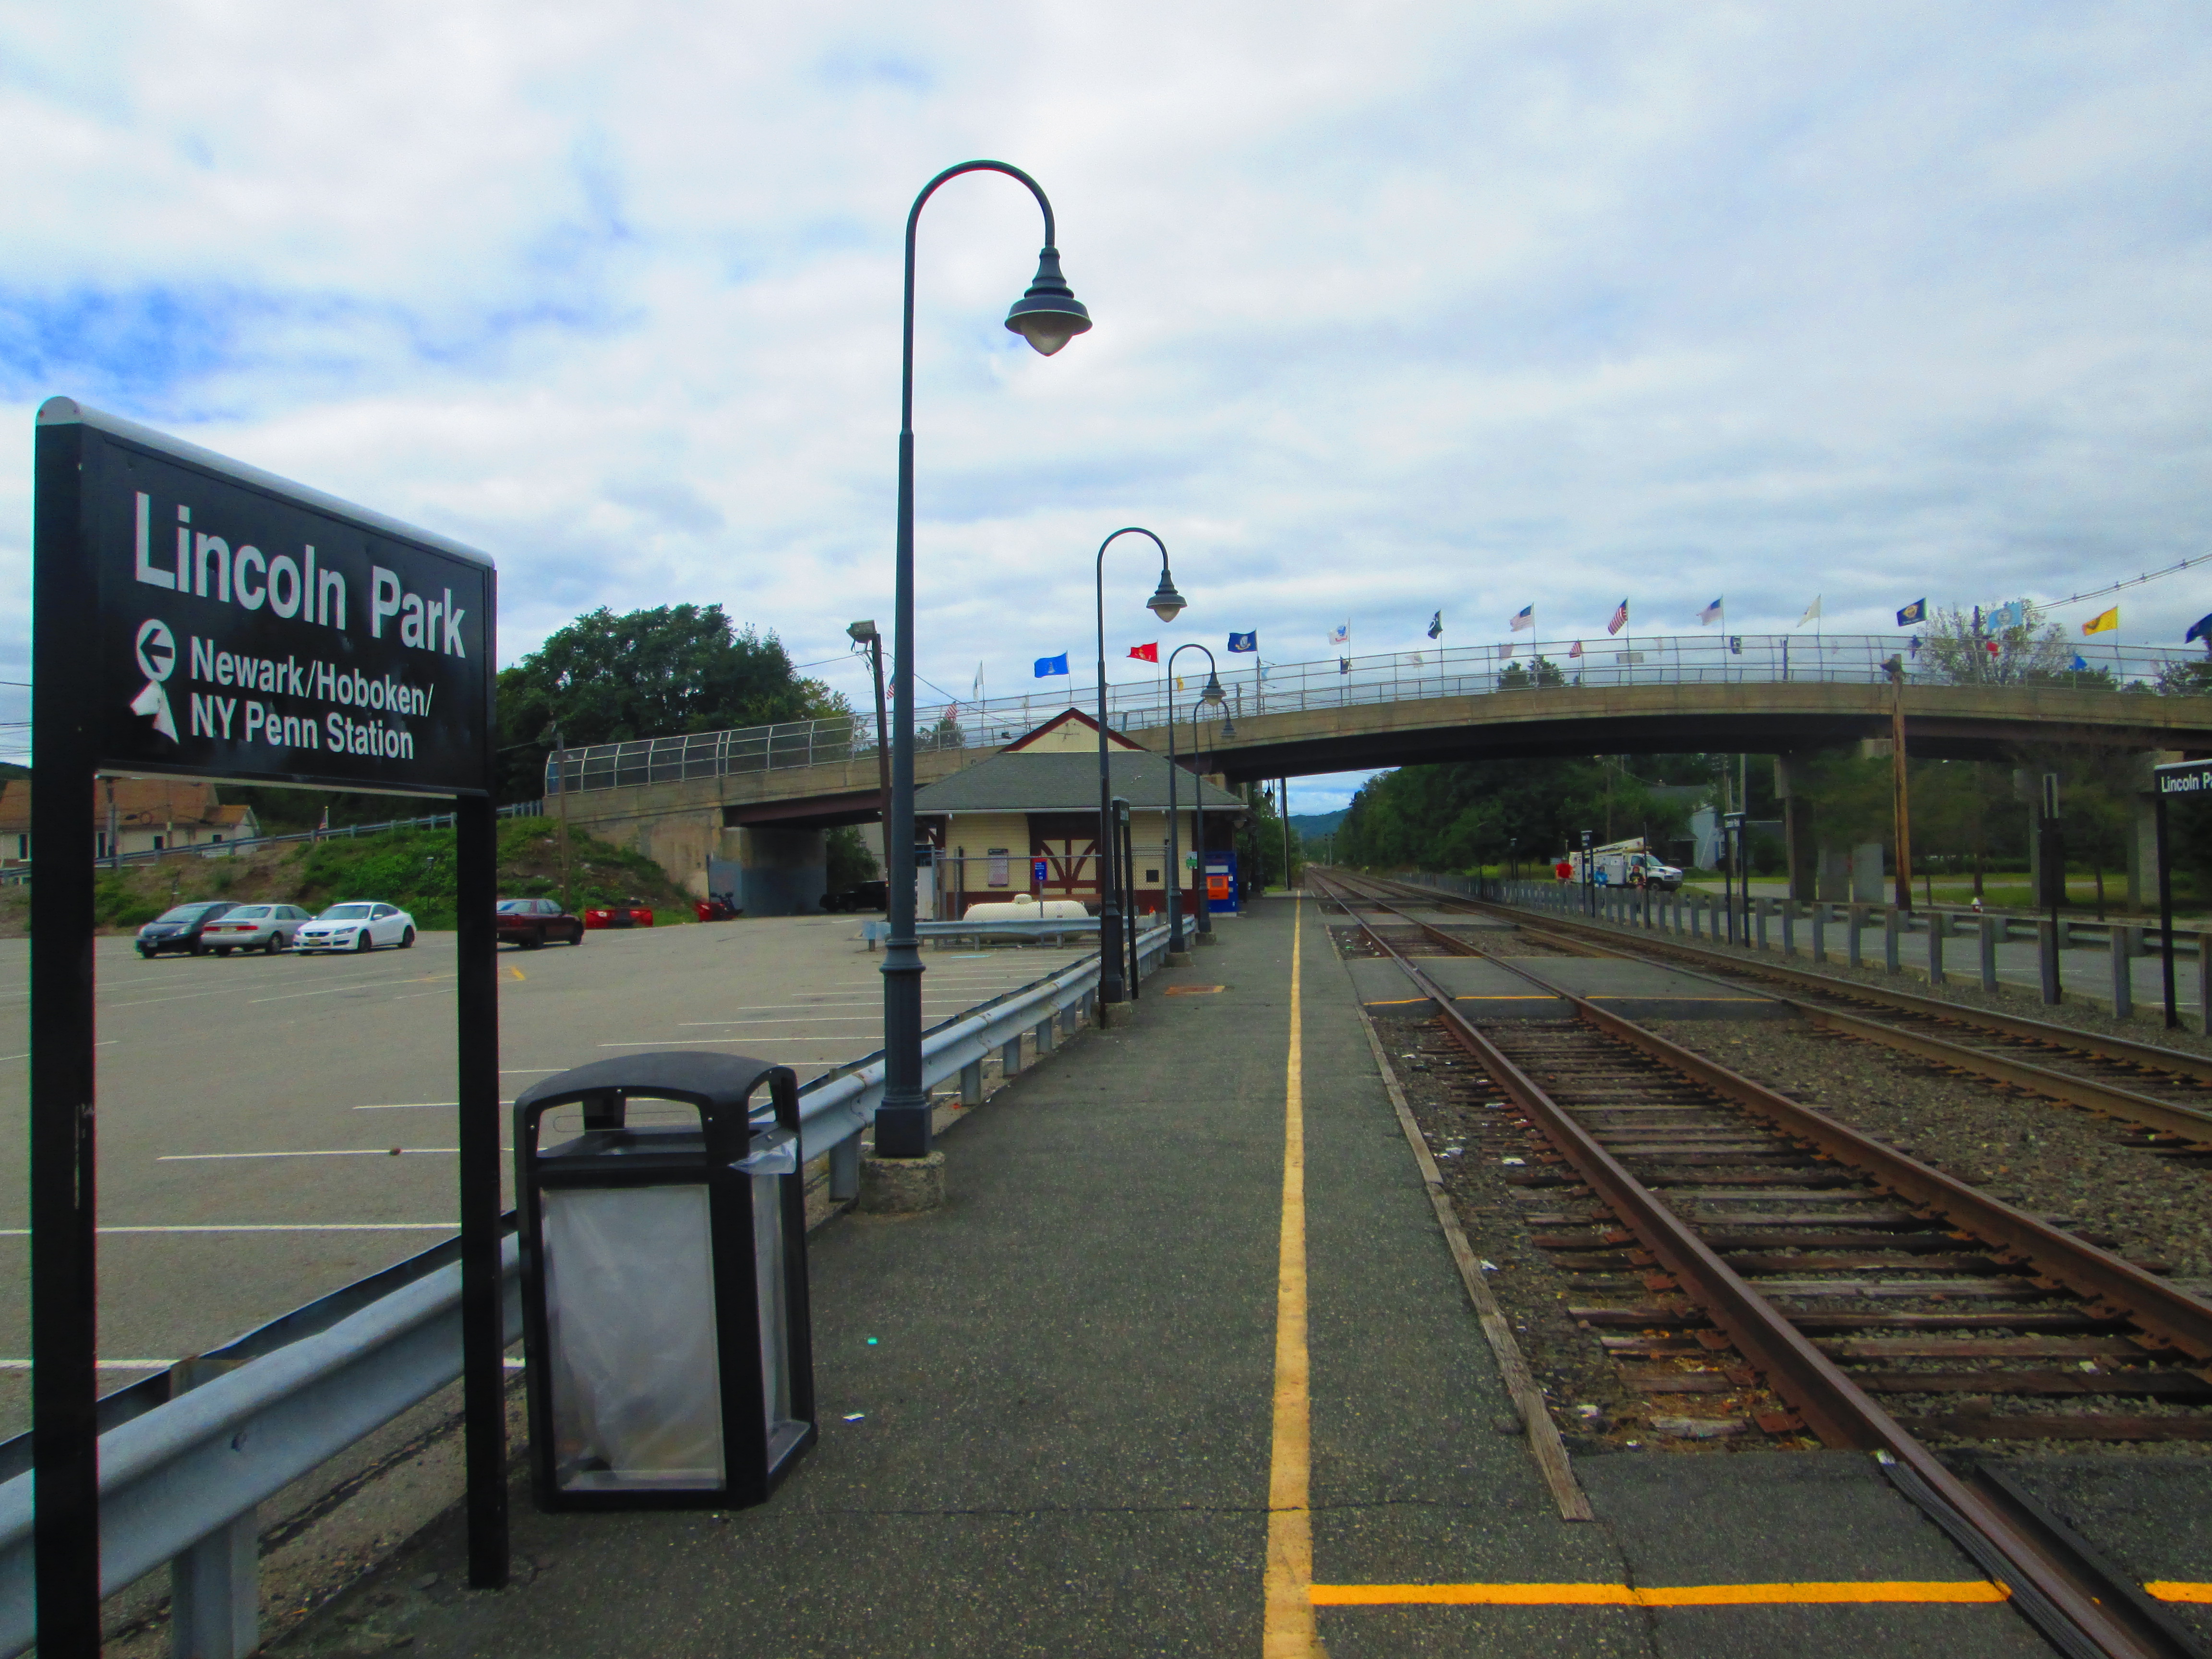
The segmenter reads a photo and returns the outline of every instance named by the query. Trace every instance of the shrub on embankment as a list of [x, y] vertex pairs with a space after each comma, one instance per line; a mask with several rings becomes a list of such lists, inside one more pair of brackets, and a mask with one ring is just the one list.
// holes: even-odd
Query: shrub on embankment
[[[102, 932], [132, 931], [173, 903], [199, 899], [293, 902], [313, 911], [344, 899], [377, 899], [404, 908], [425, 930], [451, 929], [455, 924], [455, 840], [453, 830], [410, 829], [289, 844], [212, 859], [191, 854], [95, 873], [94, 922]], [[580, 907], [640, 901], [654, 909], [661, 924], [692, 920], [691, 902], [650, 859], [571, 830], [569, 852], [574, 901]], [[502, 896], [559, 896], [561, 890], [560, 827], [552, 818], [503, 819], [499, 825], [499, 891]], [[0, 938], [28, 934], [28, 887], [0, 888]]]

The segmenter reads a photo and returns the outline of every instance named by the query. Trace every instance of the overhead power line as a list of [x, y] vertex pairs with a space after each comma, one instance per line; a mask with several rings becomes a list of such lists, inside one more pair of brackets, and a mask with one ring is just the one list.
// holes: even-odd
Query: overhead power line
[[2166, 576], [2212, 560], [2212, 553], [2183, 560], [2172, 566], [2103, 587], [2039, 605], [2039, 608], [2047, 610], [2106, 596]]

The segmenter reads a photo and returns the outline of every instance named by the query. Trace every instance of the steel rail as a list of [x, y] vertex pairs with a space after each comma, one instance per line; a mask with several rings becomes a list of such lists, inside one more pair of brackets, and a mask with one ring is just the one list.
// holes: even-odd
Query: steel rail
[[[1361, 921], [1361, 928], [1437, 1006], [1448, 1031], [1476, 1058], [1588, 1186], [1827, 1446], [1881, 1454], [1905, 1478], [1897, 1483], [2013, 1590], [2022, 1612], [2063, 1652], [2087, 1656], [2171, 1656], [2179, 1652], [2167, 1632], [2145, 1624], [2088, 1563], [2065, 1558], [2021, 1522], [1956, 1477], [1730, 1266], [1456, 1008], [1449, 994]], [[1816, 1146], [1885, 1181], [1897, 1169], [1912, 1182], [1898, 1189], [1930, 1208], [1964, 1198], [1975, 1215], [1998, 1214], [2008, 1244], [2016, 1237], [2094, 1260], [2100, 1278], [2150, 1287], [2185, 1304], [2199, 1346], [2212, 1341], [2212, 1308], [2181, 1295], [2124, 1262], [1840, 1126], [1825, 1122], [1784, 1097], [1594, 1006], [1503, 957], [1497, 964], [1564, 1000], [1583, 1021], [1680, 1070], [1792, 1134], [1817, 1127]], [[1861, 1164], [1859, 1152], [1880, 1155]]]
[[[1747, 978], [1778, 981], [1844, 1001], [1869, 1001], [1904, 1012], [2027, 1040], [2089, 1058], [2109, 1060], [2212, 1084], [2212, 1060], [2152, 1045], [1861, 984], [1775, 963], [1753, 963], [1670, 940], [1637, 939], [1628, 942], [1594, 925], [1548, 918], [1520, 926], [1528, 936], [1577, 945], [1630, 961], [1640, 957], [1688, 960]], [[2212, 1110], [2190, 1107], [2111, 1083], [1897, 1026], [1822, 1004], [1778, 995], [1774, 999], [1817, 1024], [2150, 1129], [2202, 1142], [2212, 1142]], [[1451, 902], [1468, 909], [1520, 915], [1510, 907], [1455, 897]]]
[[[1753, 961], [1672, 938], [1638, 939], [1638, 948], [1711, 964], [1735, 973], [1772, 979], [1841, 998], [1884, 1005], [1905, 1012], [1981, 1028], [1996, 1033], [2180, 1076], [2212, 1086], [2212, 1058], [2154, 1044], [1928, 997], [1774, 962]], [[1470, 899], [1386, 878], [1364, 878], [1370, 882], [1409, 890], [1408, 894], [1474, 911], [1509, 915], [1518, 921], [1532, 914], [1495, 901]], [[1594, 939], [1616, 943], [1620, 935], [1599, 925], [1544, 915], [1531, 931], [1589, 933]]]

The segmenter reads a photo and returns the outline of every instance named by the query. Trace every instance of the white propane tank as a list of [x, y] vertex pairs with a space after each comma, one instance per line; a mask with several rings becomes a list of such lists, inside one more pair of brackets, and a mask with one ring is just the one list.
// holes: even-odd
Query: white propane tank
[[1080, 901], [1060, 899], [1042, 901], [1030, 895], [1018, 895], [1010, 901], [980, 902], [969, 905], [962, 920], [971, 922], [993, 923], [1086, 919], [1090, 913]]

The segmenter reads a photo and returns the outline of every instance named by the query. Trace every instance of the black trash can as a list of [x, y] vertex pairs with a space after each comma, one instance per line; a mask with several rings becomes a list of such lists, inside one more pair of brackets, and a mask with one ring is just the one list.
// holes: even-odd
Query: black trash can
[[714, 1053], [678, 1052], [617, 1057], [551, 1076], [525, 1091], [514, 1106], [532, 1468], [536, 1499], [546, 1509], [723, 1508], [760, 1504], [816, 1437], [796, 1078], [788, 1066]]

